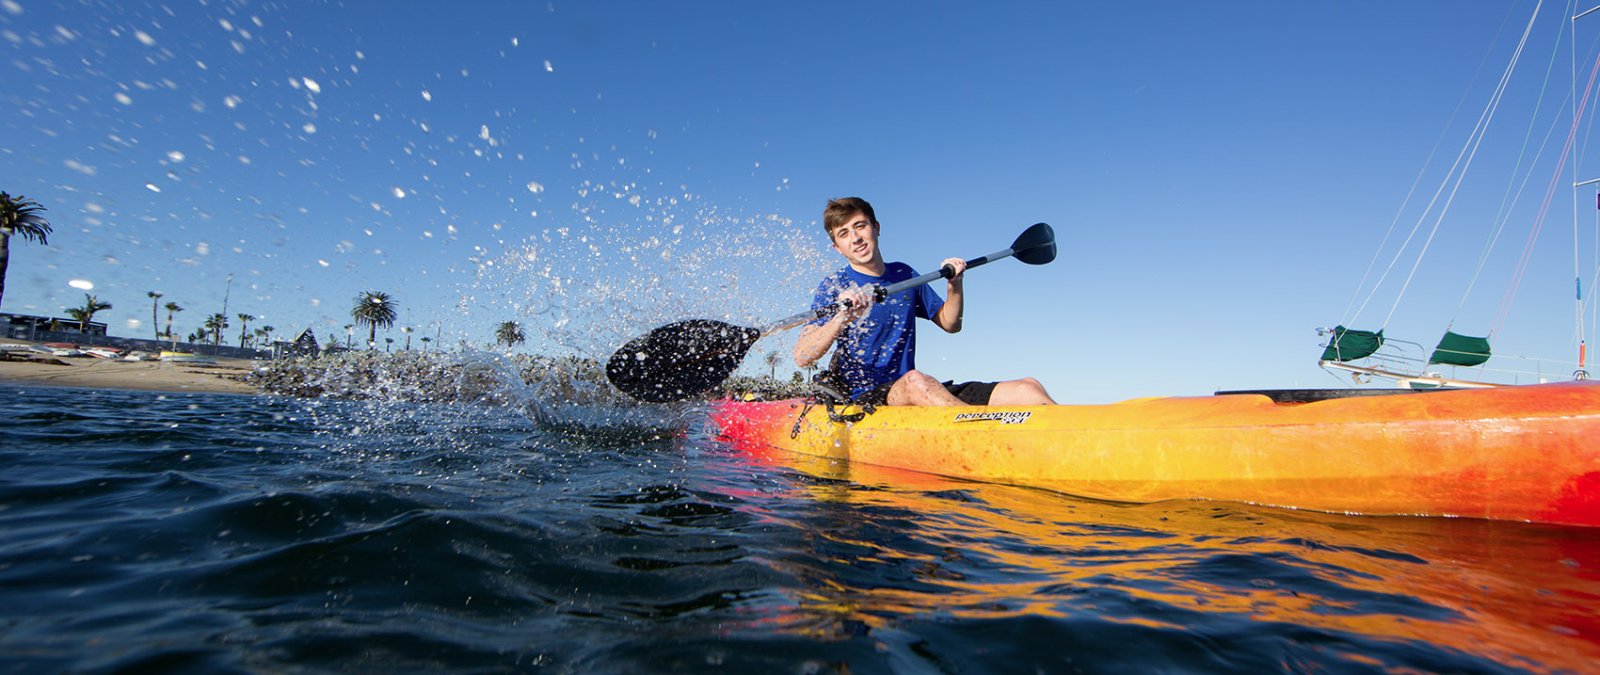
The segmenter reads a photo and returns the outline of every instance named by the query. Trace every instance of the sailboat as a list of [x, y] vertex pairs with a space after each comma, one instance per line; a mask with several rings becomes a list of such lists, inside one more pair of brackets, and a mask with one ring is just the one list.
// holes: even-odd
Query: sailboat
[[[1583, 237], [1596, 238], [1596, 232], [1583, 232], [1580, 191], [1594, 191], [1600, 179], [1579, 180], [1578, 152], [1596, 103], [1600, 56], [1592, 46], [1587, 57], [1579, 53], [1579, 22], [1600, 7], [1574, 14], [1569, 4], [1556, 38], [1558, 53], [1564, 41], [1572, 57], [1570, 94], [1549, 88], [1552, 68], [1547, 68], [1540, 96], [1565, 93], [1561, 114], [1549, 114], [1542, 104], [1533, 105], [1518, 159], [1482, 253], [1461, 300], [1464, 307], [1509, 227], [1520, 222], [1529, 225], [1525, 242], [1491, 326], [1480, 332], [1457, 331], [1453, 317], [1431, 350], [1426, 343], [1396, 338], [1385, 333], [1430, 249], [1451, 217], [1450, 210], [1491, 131], [1515, 127], [1496, 120], [1541, 18], [1546, 3], [1540, 2], [1534, 9], [1480, 116], [1432, 196], [1380, 273], [1378, 264], [1403, 218], [1397, 215], [1345, 314], [1359, 316], [1387, 284], [1399, 286], [1394, 303], [1380, 328], [1348, 328], [1355, 320], [1348, 318], [1329, 328], [1318, 328], [1318, 334], [1326, 338], [1318, 363], [1325, 371], [1349, 377], [1356, 385], [1383, 379], [1405, 389], [1472, 389], [1588, 379], [1585, 324], [1594, 322], [1594, 307], [1586, 305], [1583, 290], [1600, 280], [1600, 263], [1586, 271], [1579, 267], [1580, 256], [1572, 253], [1572, 286], [1562, 292], [1575, 292], [1575, 362], [1497, 354], [1490, 346], [1499, 326], [1506, 321], [1532, 259], [1533, 247], [1550, 216], [1557, 195], [1570, 188], [1573, 192], [1573, 251]], [[1536, 212], [1526, 218], [1517, 208], [1530, 184], [1545, 179], [1546, 187]], [[1541, 143], [1535, 130], [1542, 125], [1546, 130]], [[1596, 215], [1600, 217], [1600, 194], [1595, 194]]]

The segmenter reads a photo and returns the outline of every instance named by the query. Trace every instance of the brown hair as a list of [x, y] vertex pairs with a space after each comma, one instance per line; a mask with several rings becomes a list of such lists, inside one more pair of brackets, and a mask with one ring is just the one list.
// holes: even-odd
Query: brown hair
[[878, 225], [873, 208], [866, 200], [858, 197], [846, 197], [829, 200], [825, 209], [823, 225], [825, 231], [831, 241], [833, 230], [848, 223], [855, 214], [859, 213], [863, 215], [874, 225]]

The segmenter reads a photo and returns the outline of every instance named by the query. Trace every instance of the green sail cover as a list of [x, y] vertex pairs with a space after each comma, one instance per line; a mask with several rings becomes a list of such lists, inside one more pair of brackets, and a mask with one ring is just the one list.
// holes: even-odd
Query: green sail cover
[[1320, 359], [1324, 361], [1350, 361], [1365, 358], [1373, 354], [1383, 345], [1384, 339], [1382, 330], [1374, 332], [1348, 329], [1341, 325], [1334, 329], [1333, 336]]
[[1485, 363], [1491, 356], [1490, 346], [1487, 338], [1465, 336], [1447, 331], [1440, 341], [1429, 360], [1429, 364], [1442, 364], [1462, 366], [1476, 366]]

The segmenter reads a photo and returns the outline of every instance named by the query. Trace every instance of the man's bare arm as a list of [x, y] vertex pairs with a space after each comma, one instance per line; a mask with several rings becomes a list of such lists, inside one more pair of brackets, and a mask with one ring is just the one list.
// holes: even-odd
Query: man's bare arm
[[808, 325], [802, 328], [794, 350], [794, 360], [799, 367], [807, 367], [819, 360], [828, 350], [846, 326], [861, 318], [871, 309], [872, 297], [870, 293], [858, 289], [841, 293], [839, 297], [850, 301], [851, 306], [837, 313], [822, 325]]
[[945, 303], [932, 319], [933, 322], [948, 333], [958, 333], [962, 328], [962, 321], [964, 306], [963, 279], [964, 279], [965, 261], [959, 258], [950, 258], [942, 262], [940, 266], [950, 266], [955, 270], [954, 274], [949, 278]]

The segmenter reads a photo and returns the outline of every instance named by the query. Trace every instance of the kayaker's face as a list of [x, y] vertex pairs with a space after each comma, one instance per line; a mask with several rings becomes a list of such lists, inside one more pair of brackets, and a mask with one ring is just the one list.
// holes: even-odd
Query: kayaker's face
[[863, 214], [857, 212], [845, 224], [835, 228], [831, 234], [833, 247], [844, 256], [854, 266], [872, 266], [881, 261], [878, 246], [879, 226], [873, 223]]

